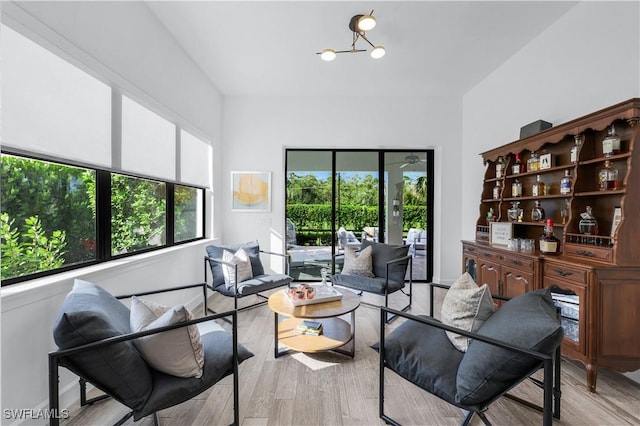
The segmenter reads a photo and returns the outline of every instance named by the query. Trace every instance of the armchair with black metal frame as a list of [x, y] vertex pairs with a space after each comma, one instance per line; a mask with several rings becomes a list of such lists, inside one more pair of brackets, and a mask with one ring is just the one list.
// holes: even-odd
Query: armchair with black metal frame
[[[152, 414], [154, 424], [158, 424], [157, 412], [193, 398], [229, 375], [233, 375], [233, 424], [239, 424], [239, 410], [238, 364], [254, 355], [237, 342], [237, 312], [231, 311], [172, 323], [168, 325], [132, 333], [130, 322], [130, 310], [119, 300], [201, 287], [204, 296], [203, 309], [206, 313], [206, 285], [202, 283], [144, 292], [115, 297], [97, 285], [83, 281], [76, 280], [73, 290], [65, 298], [54, 328], [54, 338], [59, 348], [49, 353], [49, 389], [50, 425], [57, 426], [60, 420], [59, 377], [59, 367], [64, 367], [79, 377], [81, 408], [111, 397], [132, 410], [115, 424], [120, 425], [132, 416], [135, 421]], [[151, 367], [134, 345], [135, 340], [178, 330], [190, 326], [198, 326], [203, 357], [201, 374], [189, 377], [172, 375]], [[87, 398], [87, 382], [105, 393], [96, 397]], [[230, 317], [231, 331], [227, 332], [220, 326], [210, 322]]]

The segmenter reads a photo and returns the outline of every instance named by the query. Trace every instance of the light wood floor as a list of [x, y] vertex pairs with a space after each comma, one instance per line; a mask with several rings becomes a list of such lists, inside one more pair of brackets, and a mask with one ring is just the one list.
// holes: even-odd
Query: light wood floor
[[[312, 355], [295, 354], [273, 359], [273, 315], [266, 305], [239, 313], [239, 341], [256, 355], [240, 365], [240, 423], [245, 426], [262, 425], [384, 425], [378, 416], [378, 354], [368, 346], [378, 341], [379, 310], [363, 305], [356, 312], [356, 354], [354, 360], [332, 352]], [[596, 393], [589, 393], [586, 387], [584, 370], [579, 363], [562, 360], [562, 394], [561, 421], [554, 420], [555, 425], [640, 425], [640, 385], [619, 374], [600, 369]], [[459, 425], [463, 417], [462, 412], [401, 379], [392, 372], [386, 372], [385, 377], [386, 394], [385, 413], [405, 425]], [[160, 425], [208, 425], [229, 424], [232, 420], [232, 381], [227, 377], [206, 392], [189, 401], [160, 413]], [[69, 419], [61, 424], [70, 426], [112, 424], [127, 412], [126, 408], [110, 399], [85, 408], [72, 407]], [[541, 425], [541, 414], [502, 397], [485, 414], [494, 425]], [[426, 313], [428, 309], [427, 284], [415, 284], [413, 313]], [[537, 403], [541, 401], [541, 391], [526, 381], [515, 389], [514, 394], [530, 398]], [[229, 301], [216, 294], [209, 299], [219, 311]], [[154, 424], [150, 416], [136, 424], [146, 426]], [[479, 419], [474, 418], [472, 425], [483, 424]], [[366, 300], [377, 300], [365, 294]], [[135, 424], [129, 420], [126, 425]]]

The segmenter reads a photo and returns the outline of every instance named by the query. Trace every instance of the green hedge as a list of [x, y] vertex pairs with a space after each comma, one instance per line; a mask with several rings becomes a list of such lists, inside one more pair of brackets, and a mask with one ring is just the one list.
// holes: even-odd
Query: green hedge
[[[316, 245], [319, 237], [323, 245], [331, 243], [331, 204], [288, 204], [286, 215], [295, 224], [297, 241], [299, 245]], [[368, 226], [376, 226], [378, 221], [378, 208], [374, 206], [346, 205], [342, 204], [337, 211], [336, 227], [342, 226], [349, 230], [359, 231]], [[426, 206], [420, 206], [404, 205], [403, 210], [403, 227], [405, 231], [411, 228], [426, 229]]]

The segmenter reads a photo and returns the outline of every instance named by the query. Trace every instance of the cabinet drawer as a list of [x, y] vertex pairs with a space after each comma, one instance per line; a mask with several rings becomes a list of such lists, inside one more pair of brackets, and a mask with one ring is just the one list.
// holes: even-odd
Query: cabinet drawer
[[544, 261], [544, 276], [546, 277], [572, 281], [581, 284], [586, 285], [587, 281], [587, 271], [582, 269], [567, 266]]
[[501, 262], [504, 258], [504, 257], [501, 253], [494, 250], [489, 249], [485, 248], [478, 248], [476, 251], [476, 255], [478, 258], [478, 260], [484, 259], [489, 260], [496, 262], [496, 261]]
[[568, 255], [575, 256], [585, 259], [599, 260], [603, 261], [612, 262], [612, 249], [607, 248], [603, 247], [596, 247], [581, 245], [569, 244], [565, 245], [564, 253]]
[[533, 259], [519, 256], [511, 255], [507, 255], [509, 254], [503, 256], [501, 263], [512, 268], [515, 268], [527, 272], [534, 272], [535, 263]]

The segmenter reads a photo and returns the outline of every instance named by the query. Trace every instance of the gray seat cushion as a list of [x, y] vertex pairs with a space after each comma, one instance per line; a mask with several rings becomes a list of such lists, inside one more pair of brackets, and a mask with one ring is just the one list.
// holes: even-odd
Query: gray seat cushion
[[[84, 281], [76, 280], [76, 284], [64, 300], [54, 325], [53, 334], [55, 342], [60, 349], [70, 348], [131, 332], [129, 320], [130, 312], [127, 307], [105, 290], [98, 286]], [[135, 410], [143, 407], [151, 393], [153, 383], [150, 370], [131, 341], [111, 345], [95, 350], [72, 355], [62, 360], [63, 365], [78, 375], [97, 385], [122, 403]]]
[[[260, 258], [260, 250], [258, 241], [252, 241], [247, 243], [228, 245], [211, 245], [206, 247], [206, 250], [208, 257], [222, 261], [224, 249], [233, 253], [242, 247], [247, 253], [251, 263], [253, 277], [264, 275], [265, 271]], [[215, 289], [222, 284], [224, 284], [224, 275], [222, 269], [221, 264], [214, 262], [209, 262], [212, 274], [212, 285]]]
[[[545, 354], [552, 355], [563, 339], [563, 331], [549, 289], [543, 289], [518, 296], [510, 300], [497, 310], [476, 333]], [[458, 368], [456, 402], [468, 405], [486, 401], [506, 391], [521, 377], [542, 363], [528, 356], [477, 341], [472, 341]]]
[[[134, 411], [134, 420], [138, 420], [159, 410], [164, 409], [191, 399], [223, 378], [233, 373], [232, 358], [232, 335], [225, 331], [211, 331], [201, 336], [205, 354], [205, 361], [202, 378], [182, 378], [162, 373], [152, 369], [153, 388], [149, 398], [144, 406]], [[254, 354], [238, 343], [238, 352], [239, 364]]]
[[[456, 374], [464, 353], [456, 350], [447, 337], [444, 330], [413, 321], [406, 321], [385, 337], [385, 359], [389, 368], [407, 380], [432, 394], [436, 395], [447, 401], [454, 401], [456, 394]], [[375, 350], [379, 350], [378, 343], [372, 346]]]
[[241, 297], [265, 291], [285, 285], [289, 284], [292, 280], [290, 276], [283, 274], [274, 274], [272, 275], [264, 275], [256, 276], [248, 280], [242, 281], [237, 285], [228, 289], [224, 283], [213, 288], [225, 296], [234, 297], [237, 287], [238, 297]]
[[[367, 292], [379, 294], [385, 294], [385, 277], [369, 277], [358, 275], [351, 275], [337, 274], [330, 277], [333, 284]], [[405, 286], [404, 281], [400, 282], [389, 280], [388, 285], [388, 292], [392, 293], [404, 287]]]

